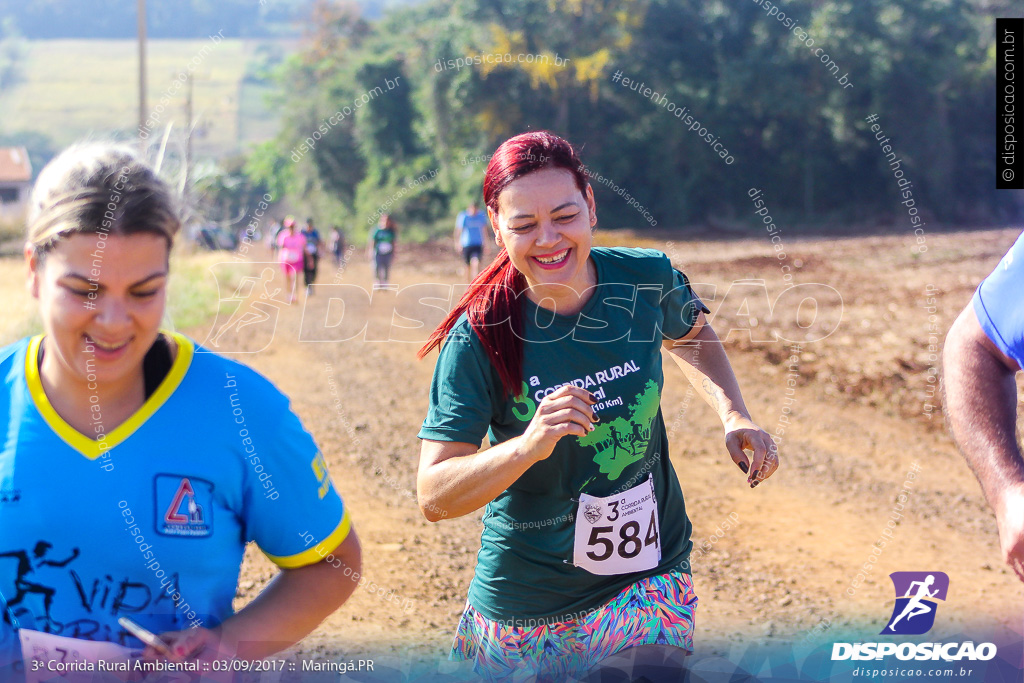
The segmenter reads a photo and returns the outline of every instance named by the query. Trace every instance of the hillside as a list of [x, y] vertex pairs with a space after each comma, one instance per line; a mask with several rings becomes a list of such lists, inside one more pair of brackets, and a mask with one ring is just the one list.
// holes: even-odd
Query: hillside
[[[0, 91], [0, 134], [29, 131], [46, 134], [57, 148], [87, 136], [107, 136], [121, 132], [134, 134], [138, 124], [137, 101], [137, 48], [134, 40], [49, 40], [29, 42], [14, 85]], [[284, 50], [284, 43], [225, 39], [216, 44], [208, 40], [150, 40], [147, 53], [148, 109], [159, 118], [157, 137], [162, 134], [164, 125], [171, 123], [175, 132], [182, 131], [185, 121], [186, 88], [175, 80], [194, 62], [194, 115], [199, 121], [193, 147], [197, 156], [218, 156], [244, 148], [247, 143], [262, 141], [275, 134], [278, 116], [267, 107], [264, 96], [272, 87], [246, 74], [251, 74], [265, 52]], [[162, 112], [157, 109], [163, 96], [167, 102]]]

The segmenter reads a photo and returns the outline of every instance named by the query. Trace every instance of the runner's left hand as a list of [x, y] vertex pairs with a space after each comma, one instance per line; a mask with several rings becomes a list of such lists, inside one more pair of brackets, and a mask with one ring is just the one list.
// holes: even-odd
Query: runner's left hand
[[[772, 475], [779, 465], [779, 459], [776, 445], [768, 434], [745, 416], [736, 415], [731, 417], [725, 422], [726, 447], [734, 463], [748, 475], [747, 480], [752, 488], [756, 487], [760, 482]], [[749, 450], [753, 452], [752, 461], [744, 451]]]

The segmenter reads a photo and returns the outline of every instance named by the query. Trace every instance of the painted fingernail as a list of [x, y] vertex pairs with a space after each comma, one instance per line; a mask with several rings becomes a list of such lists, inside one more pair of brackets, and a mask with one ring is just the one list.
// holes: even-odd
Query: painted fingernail
[[739, 468], [741, 469], [743, 473], [748, 473], [749, 467], [747, 463], [743, 462], [738, 462], [740, 463], [737, 463]]
[[595, 428], [593, 424], [591, 423], [592, 424], [588, 424], [587, 427], [588, 431], [593, 431]]
[[598, 422], [600, 421], [600, 417], [595, 411], [592, 415], [592, 418], [591, 418], [593, 422]]
[[593, 393], [589, 392], [588, 391], [588, 396], [590, 401], [594, 403], [598, 402], [596, 397]]
[[185, 649], [183, 646], [179, 646], [175, 648], [175, 654], [180, 657], [183, 657], [185, 654]]
[[761, 481], [756, 479], [751, 483], [751, 487], [752, 489], [757, 487], [760, 482]]

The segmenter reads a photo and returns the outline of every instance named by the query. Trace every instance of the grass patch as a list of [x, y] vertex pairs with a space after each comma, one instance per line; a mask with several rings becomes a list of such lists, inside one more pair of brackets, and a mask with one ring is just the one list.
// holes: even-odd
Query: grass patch
[[251, 267], [247, 263], [233, 261], [230, 252], [189, 252], [182, 249], [176, 251], [172, 258], [167, 307], [164, 320], [164, 328], [186, 332], [205, 324], [216, 315], [221, 297], [229, 297], [236, 289], [242, 277], [249, 275]]
[[23, 220], [0, 219], [0, 245], [10, 242], [24, 242], [26, 229]]
[[40, 332], [42, 328], [38, 313], [38, 304], [28, 291], [26, 284], [28, 270], [22, 257], [0, 258], [0, 297], [5, 303], [0, 309], [0, 346], [6, 346], [24, 337]]

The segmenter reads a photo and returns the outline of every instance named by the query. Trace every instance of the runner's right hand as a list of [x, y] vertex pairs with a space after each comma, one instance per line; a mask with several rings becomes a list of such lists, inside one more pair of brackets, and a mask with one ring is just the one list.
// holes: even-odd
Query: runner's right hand
[[558, 441], [566, 436], [586, 437], [593, 429], [593, 423], [599, 420], [592, 406], [597, 402], [590, 392], [572, 385], [566, 385], [546, 396], [538, 405], [536, 411], [520, 441], [520, 448], [532, 462], [538, 462], [549, 457]]
[[1016, 483], [1008, 486], [1001, 496], [999, 501], [993, 506], [996, 512], [1001, 549], [1005, 562], [1013, 569], [1019, 580], [1024, 581], [1024, 484]]

